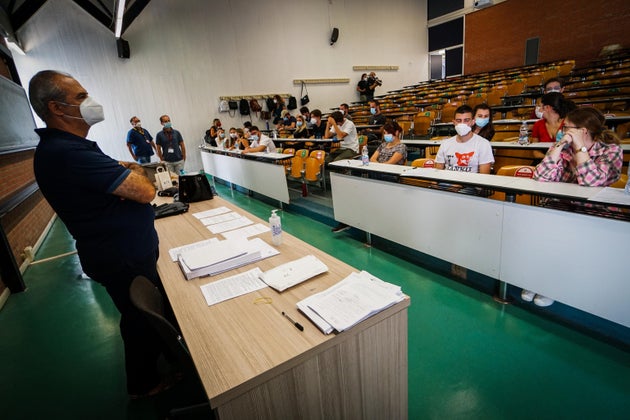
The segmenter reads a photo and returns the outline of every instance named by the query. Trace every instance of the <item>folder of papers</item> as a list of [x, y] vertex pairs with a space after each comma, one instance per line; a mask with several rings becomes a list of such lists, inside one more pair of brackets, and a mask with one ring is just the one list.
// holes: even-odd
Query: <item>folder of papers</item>
[[198, 277], [218, 274], [280, 253], [276, 249], [259, 238], [250, 240], [239, 238], [203, 244], [202, 246], [192, 246], [187, 249], [181, 250], [178, 256], [178, 262], [185, 277], [189, 280]]
[[260, 274], [261, 280], [271, 287], [281, 292], [291, 287], [317, 275], [328, 271], [328, 267], [323, 262], [313, 255], [308, 255], [301, 258], [281, 265]]
[[369, 317], [403, 300], [405, 296], [402, 292], [400, 287], [383, 281], [365, 271], [352, 273], [343, 280], [324, 291], [308, 297], [297, 303], [297, 307], [301, 311], [327, 335], [334, 330], [341, 332], [346, 330]]

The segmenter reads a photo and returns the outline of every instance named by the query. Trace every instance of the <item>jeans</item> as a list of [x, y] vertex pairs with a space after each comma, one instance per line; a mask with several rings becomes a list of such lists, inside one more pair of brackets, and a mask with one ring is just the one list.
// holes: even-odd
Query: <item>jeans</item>
[[184, 159], [179, 161], [171, 162], [166, 161], [165, 163], [168, 170], [173, 173], [179, 175], [184, 168], [184, 163], [185, 163]]
[[136, 156], [136, 160], [138, 164], [141, 164], [150, 163], [151, 159], [151, 157], [149, 156]]

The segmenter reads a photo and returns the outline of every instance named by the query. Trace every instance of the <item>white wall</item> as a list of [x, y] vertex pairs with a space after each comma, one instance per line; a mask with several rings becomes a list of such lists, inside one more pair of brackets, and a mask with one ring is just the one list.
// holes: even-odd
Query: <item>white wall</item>
[[[384, 82], [377, 94], [427, 79], [428, 61], [427, 53], [426, 0], [301, 0], [287, 1], [215, 0], [211, 1], [175, 0], [152, 0], [122, 36], [130, 42], [131, 59], [118, 59], [114, 35], [70, 0], [50, 0], [17, 32], [27, 54], [14, 57], [25, 88], [33, 74], [44, 69], [57, 69], [71, 73], [105, 109], [106, 120], [92, 128], [89, 137], [97, 141], [103, 150], [114, 158], [129, 160], [130, 156], [124, 143], [131, 115], [138, 115], [153, 136], [160, 128], [158, 117], [166, 112], [171, 116], [174, 127], [181, 131], [190, 153], [185, 169], [198, 170], [203, 166], [195, 149], [213, 117], [221, 117], [224, 126], [241, 126], [244, 119], [218, 113], [219, 96], [282, 93], [299, 94], [299, 85], [294, 86], [291, 80], [303, 78], [350, 78], [350, 84], [309, 85], [310, 109], [320, 108], [325, 113], [340, 103], [358, 100], [355, 87], [361, 72], [351, 69], [356, 65], [398, 65], [400, 70], [376, 72]], [[328, 45], [332, 26], [340, 29], [339, 41], [333, 46]], [[264, 127], [264, 122], [254, 119], [254, 123]]]

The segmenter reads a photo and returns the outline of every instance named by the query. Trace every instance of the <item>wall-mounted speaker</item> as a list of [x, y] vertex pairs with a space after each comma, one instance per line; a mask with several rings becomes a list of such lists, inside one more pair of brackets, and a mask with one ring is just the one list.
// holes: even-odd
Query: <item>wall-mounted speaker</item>
[[130, 57], [130, 51], [129, 42], [121, 38], [116, 39], [117, 45], [118, 57], [120, 58], [129, 59]]
[[333, 28], [330, 40], [330, 45], [332, 45], [336, 42], [337, 42], [339, 35], [339, 29], [337, 28]]

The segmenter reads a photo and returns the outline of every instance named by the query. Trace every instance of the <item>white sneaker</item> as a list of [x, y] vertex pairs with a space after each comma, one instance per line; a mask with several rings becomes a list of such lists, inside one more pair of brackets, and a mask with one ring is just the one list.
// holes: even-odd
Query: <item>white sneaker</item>
[[540, 295], [536, 295], [534, 299], [534, 304], [540, 307], [546, 307], [551, 305], [555, 302], [553, 299]]
[[528, 302], [530, 302], [535, 299], [534, 298], [536, 294], [534, 292], [524, 289], [523, 288], [521, 295], [522, 300]]

